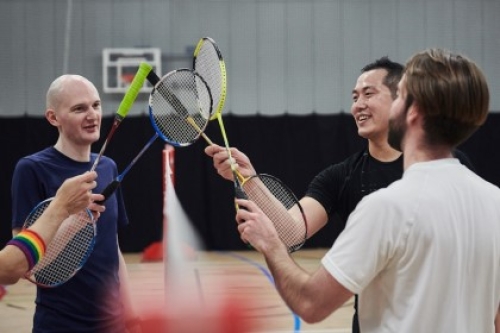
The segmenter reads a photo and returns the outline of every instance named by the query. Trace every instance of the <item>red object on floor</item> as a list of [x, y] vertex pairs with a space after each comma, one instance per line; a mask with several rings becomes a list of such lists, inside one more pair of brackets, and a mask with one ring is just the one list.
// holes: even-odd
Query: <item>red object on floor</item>
[[149, 245], [149, 246], [144, 249], [142, 256], [142, 261], [147, 262], [158, 261], [162, 261], [163, 259], [163, 243], [161, 242], [156, 242]]
[[[143, 252], [141, 262], [147, 262], [164, 261], [164, 246], [163, 242], [155, 242], [146, 247]], [[197, 260], [197, 252], [191, 247], [186, 244], [184, 244], [182, 248], [183, 253], [185, 260]]]
[[143, 333], [155, 333], [159, 332], [168, 333], [244, 333], [255, 332], [257, 328], [260, 328], [254, 317], [250, 312], [251, 307], [247, 307], [248, 302], [234, 298], [222, 298], [209, 307], [205, 307], [203, 312], [194, 302], [192, 306], [187, 306], [181, 302], [182, 311], [178, 311], [177, 304], [169, 304], [167, 307], [156, 299], [150, 299], [147, 304], [141, 305], [140, 309], [145, 309], [141, 315], [141, 328]]
[[2, 299], [7, 293], [6, 287], [2, 285], [0, 285], [0, 302]]

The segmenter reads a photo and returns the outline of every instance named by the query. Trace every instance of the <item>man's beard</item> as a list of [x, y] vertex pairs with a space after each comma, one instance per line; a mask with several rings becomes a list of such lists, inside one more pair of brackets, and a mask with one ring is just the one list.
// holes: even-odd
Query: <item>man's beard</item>
[[397, 150], [402, 152], [402, 142], [407, 129], [406, 120], [406, 115], [408, 108], [399, 113], [398, 117], [389, 119], [388, 143], [391, 147]]

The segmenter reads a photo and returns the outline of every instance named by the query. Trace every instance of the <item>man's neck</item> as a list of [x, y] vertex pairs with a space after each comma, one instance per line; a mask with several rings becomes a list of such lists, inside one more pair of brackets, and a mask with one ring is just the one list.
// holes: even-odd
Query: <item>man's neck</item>
[[59, 138], [54, 147], [58, 151], [68, 157], [76, 161], [81, 162], [89, 162], [91, 149], [90, 145], [78, 145], [70, 144]]
[[422, 162], [426, 162], [440, 159], [451, 158], [453, 157], [452, 148], [446, 145], [430, 145], [419, 142], [413, 141], [409, 141], [404, 143], [404, 170], [406, 170], [412, 165], [416, 163]]
[[388, 143], [379, 143], [369, 140], [368, 149], [371, 156], [377, 160], [384, 162], [390, 162], [395, 160], [399, 158], [402, 153], [390, 147]]

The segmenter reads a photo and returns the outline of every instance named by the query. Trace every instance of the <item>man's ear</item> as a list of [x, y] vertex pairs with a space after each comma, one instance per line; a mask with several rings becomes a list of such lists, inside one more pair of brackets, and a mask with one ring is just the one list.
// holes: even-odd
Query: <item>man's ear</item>
[[416, 121], [420, 121], [422, 116], [420, 111], [418, 107], [414, 101], [410, 106], [407, 112], [407, 121], [410, 123], [412, 123]]
[[58, 122], [56, 113], [54, 109], [50, 109], [50, 108], [45, 111], [45, 117], [51, 125], [56, 126], [60, 125], [59, 124]]

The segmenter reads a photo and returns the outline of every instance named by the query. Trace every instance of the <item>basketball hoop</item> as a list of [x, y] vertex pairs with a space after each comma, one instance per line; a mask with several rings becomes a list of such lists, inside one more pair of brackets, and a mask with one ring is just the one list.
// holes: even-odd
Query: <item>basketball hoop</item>
[[121, 79], [123, 87], [129, 87], [134, 78], [135, 74], [133, 73], [124, 73], [121, 75]]

